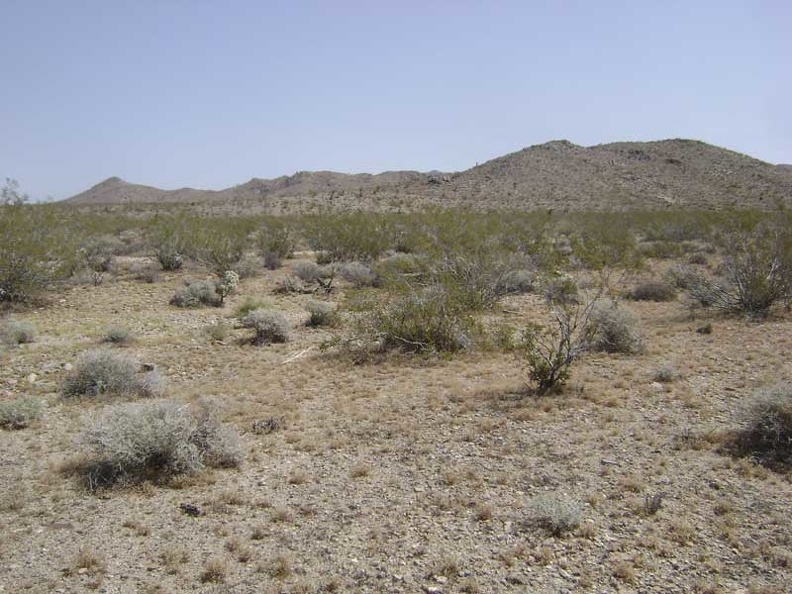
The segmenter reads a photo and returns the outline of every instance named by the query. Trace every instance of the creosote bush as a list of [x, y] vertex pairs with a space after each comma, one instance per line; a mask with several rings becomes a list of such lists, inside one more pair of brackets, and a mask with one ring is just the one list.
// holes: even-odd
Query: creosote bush
[[548, 327], [537, 324], [528, 324], [523, 335], [523, 349], [529, 370], [529, 380], [538, 395], [543, 395], [561, 389], [568, 379], [571, 365], [584, 353], [590, 349], [594, 338], [595, 328], [591, 321], [592, 312], [596, 302], [592, 300], [585, 304], [571, 303], [563, 303], [551, 305], [551, 310], [553, 321]]
[[35, 420], [41, 416], [42, 405], [40, 400], [30, 397], [21, 397], [13, 400], [5, 401], [0, 401], [0, 428], [12, 430], [22, 429], [27, 427]]
[[108, 350], [100, 349], [84, 353], [73, 370], [65, 379], [62, 386], [62, 393], [65, 398], [84, 396], [95, 397], [106, 395], [140, 395], [145, 397], [159, 396], [164, 389], [164, 381], [155, 368], [147, 373], [140, 373], [140, 366], [130, 358], [122, 354]]
[[243, 326], [254, 330], [254, 335], [252, 339], [252, 343], [257, 346], [273, 343], [282, 343], [288, 341], [289, 331], [289, 323], [285, 316], [280, 312], [266, 309], [256, 309], [245, 314], [240, 321]]
[[400, 350], [408, 352], [424, 352], [428, 351], [449, 352], [459, 351], [471, 345], [473, 337], [479, 329], [472, 317], [443, 287], [433, 287], [419, 292], [411, 292], [395, 299], [382, 310], [375, 313], [371, 320], [371, 332], [377, 337], [381, 350]]
[[241, 451], [236, 431], [221, 424], [215, 406], [200, 402], [192, 407], [171, 401], [153, 401], [142, 403], [129, 403], [107, 407], [82, 433], [82, 442], [91, 453], [91, 461], [85, 468], [88, 484], [92, 488], [135, 482], [145, 479], [165, 480], [174, 475], [198, 472], [208, 466], [221, 467], [236, 467], [241, 461]]
[[781, 468], [792, 468], [792, 383], [781, 383], [776, 385], [760, 389], [744, 406], [742, 412], [743, 429], [737, 436], [735, 446], [739, 454], [753, 456], [763, 463]]

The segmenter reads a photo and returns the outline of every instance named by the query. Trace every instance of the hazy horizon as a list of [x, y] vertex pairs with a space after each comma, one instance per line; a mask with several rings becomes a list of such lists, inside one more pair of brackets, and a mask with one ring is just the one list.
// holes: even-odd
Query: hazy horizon
[[620, 141], [648, 141], [682, 137], [699, 140], [771, 163], [792, 163], [792, 119], [788, 105], [792, 84], [788, 71], [792, 45], [786, 26], [792, 19], [792, 5], [781, 1], [668, 3], [600, 2], [403, 2], [396, 5], [350, 1], [280, 2], [175, 0], [125, 2], [34, 0], [15, 2], [0, 0], [0, 11], [6, 24], [0, 50], [6, 87], [0, 117], [6, 141], [0, 149], [0, 178], [13, 177], [33, 199], [66, 199], [112, 176], [165, 189], [185, 187], [218, 190], [257, 178], [272, 178], [310, 169], [369, 174], [392, 170], [459, 171], [528, 146], [564, 139], [584, 147]]

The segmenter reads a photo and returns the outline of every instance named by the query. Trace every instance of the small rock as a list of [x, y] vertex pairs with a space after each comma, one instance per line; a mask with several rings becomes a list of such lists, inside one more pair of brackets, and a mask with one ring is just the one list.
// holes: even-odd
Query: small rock
[[88, 571], [89, 570], [85, 567], [82, 567], [78, 569], [77, 572], [79, 575], [83, 575], [87, 573]]
[[665, 390], [664, 386], [659, 382], [653, 382], [649, 385], [654, 391], [661, 392]]
[[63, 369], [66, 371], [70, 371], [73, 369], [73, 365], [72, 364], [67, 362], [63, 365]]
[[37, 378], [38, 377], [36, 373], [32, 373], [28, 375], [27, 379], [28, 383], [32, 384], [35, 383], [35, 382]]

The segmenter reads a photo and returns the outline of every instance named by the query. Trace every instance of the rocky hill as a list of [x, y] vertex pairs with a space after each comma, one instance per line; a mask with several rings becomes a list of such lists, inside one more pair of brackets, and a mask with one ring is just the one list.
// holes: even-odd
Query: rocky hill
[[189, 203], [211, 209], [275, 212], [301, 212], [323, 208], [348, 209], [405, 210], [433, 205], [458, 206], [485, 209], [556, 209], [561, 210], [683, 207], [713, 209], [728, 207], [772, 208], [781, 203], [792, 206], [792, 166], [773, 165], [745, 155], [697, 141], [676, 139], [650, 142], [623, 142], [584, 147], [565, 141], [555, 141], [529, 147], [456, 173], [403, 171], [373, 174], [345, 174], [326, 171], [298, 173], [273, 179], [252, 179], [246, 183], [219, 191], [190, 189], [166, 190], [128, 183], [114, 176], [67, 201], [79, 204]]

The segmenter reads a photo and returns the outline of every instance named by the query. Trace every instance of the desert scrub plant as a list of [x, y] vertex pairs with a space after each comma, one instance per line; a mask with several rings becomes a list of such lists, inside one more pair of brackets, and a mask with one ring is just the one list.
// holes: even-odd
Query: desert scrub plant
[[42, 403], [37, 399], [30, 397], [21, 397], [12, 400], [4, 401], [0, 401], [0, 428], [12, 430], [22, 429], [28, 427], [32, 422], [40, 417], [42, 408]]
[[545, 494], [533, 498], [529, 503], [530, 521], [546, 529], [556, 536], [560, 536], [577, 528], [582, 521], [583, 505], [579, 502], [562, 495]]
[[35, 339], [35, 330], [33, 326], [29, 321], [23, 320], [19, 320], [12, 318], [8, 318], [0, 324], [0, 341], [10, 346], [14, 346], [33, 342]]
[[58, 205], [46, 204], [28, 205], [16, 189], [15, 182], [7, 179], [0, 200], [0, 302], [22, 303], [28, 302], [54, 282], [68, 277], [77, 265], [77, 240], [71, 213], [65, 213]]
[[218, 289], [218, 283], [210, 279], [205, 280], [193, 280], [185, 281], [185, 285], [177, 289], [170, 301], [170, 304], [180, 307], [187, 308], [195, 308], [203, 306], [213, 306], [218, 307], [222, 305], [222, 299]]
[[362, 262], [354, 261], [340, 265], [338, 272], [340, 277], [350, 283], [356, 288], [373, 287], [379, 286], [381, 282], [379, 275], [368, 266]]
[[102, 342], [104, 342], [119, 345], [123, 345], [129, 343], [130, 339], [130, 333], [127, 328], [120, 326], [111, 326], [105, 330], [101, 338]]
[[238, 465], [241, 459], [241, 451], [236, 430], [222, 425], [214, 408], [201, 405], [197, 408], [170, 401], [165, 400], [140, 403], [128, 403], [106, 407], [96, 419], [88, 424], [81, 434], [81, 441], [92, 457], [84, 470], [89, 487], [95, 489], [99, 487], [138, 482], [145, 479], [166, 480], [174, 475], [199, 472], [208, 466], [228, 467]]
[[336, 308], [332, 303], [321, 301], [311, 301], [305, 306], [309, 314], [309, 318], [305, 325], [311, 327], [336, 327], [340, 322], [340, 316]]
[[590, 318], [596, 301], [591, 300], [584, 304], [572, 303], [557, 303], [550, 306], [553, 323], [549, 326], [544, 326], [534, 323], [528, 324], [523, 333], [522, 350], [529, 369], [529, 380], [537, 394], [542, 395], [560, 390], [569, 378], [571, 365], [584, 353], [591, 348], [595, 330]]
[[308, 283], [316, 282], [320, 280], [329, 279], [333, 278], [335, 274], [335, 268], [330, 265], [321, 266], [314, 262], [307, 260], [299, 260], [293, 263], [293, 273], [302, 281]]
[[590, 314], [589, 321], [593, 331], [590, 346], [592, 350], [613, 353], [635, 354], [644, 351], [643, 339], [635, 316], [626, 308], [609, 299], [602, 299], [595, 302]]
[[480, 329], [471, 315], [444, 287], [430, 287], [420, 291], [412, 291], [396, 298], [383, 309], [374, 313], [370, 320], [369, 330], [379, 343], [381, 350], [399, 350], [418, 353], [430, 351], [445, 352], [455, 352], [470, 347], [474, 337]]
[[302, 236], [313, 251], [323, 254], [327, 261], [360, 261], [369, 262], [374, 261], [394, 243], [393, 233], [387, 218], [377, 213], [356, 212], [354, 213], [311, 215], [302, 218]]
[[750, 230], [740, 229], [726, 231], [721, 241], [725, 251], [721, 278], [699, 275], [688, 290], [691, 297], [706, 307], [710, 307], [733, 313], [740, 313], [749, 318], [763, 318], [767, 316], [771, 307], [778, 301], [789, 303], [792, 298], [792, 230], [788, 224], [759, 224]]
[[68, 398], [83, 396], [94, 397], [106, 395], [128, 395], [155, 396], [160, 395], [163, 380], [156, 369], [141, 374], [139, 365], [129, 357], [109, 350], [99, 349], [84, 353], [77, 363], [73, 371], [64, 379], [61, 390], [63, 397]]
[[740, 414], [743, 427], [736, 437], [734, 445], [738, 454], [751, 456], [772, 467], [787, 468], [792, 467], [792, 383], [787, 382], [759, 389], [742, 407]]
[[652, 281], [635, 285], [625, 296], [631, 300], [642, 301], [664, 302], [676, 300], [676, 292], [673, 286], [665, 282]]
[[253, 329], [254, 335], [251, 341], [254, 345], [259, 346], [271, 343], [282, 343], [287, 341], [289, 336], [289, 325], [288, 321], [284, 315], [277, 311], [265, 309], [256, 309], [249, 312], [242, 317], [240, 321], [243, 327]]
[[258, 231], [255, 238], [256, 246], [263, 257], [279, 264], [282, 259], [291, 258], [293, 255], [297, 245], [297, 234], [293, 224], [289, 221], [283, 219], [271, 218], [262, 222], [261, 226]]

